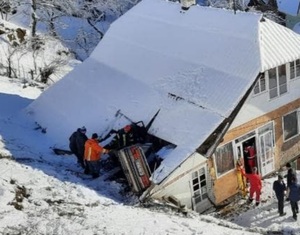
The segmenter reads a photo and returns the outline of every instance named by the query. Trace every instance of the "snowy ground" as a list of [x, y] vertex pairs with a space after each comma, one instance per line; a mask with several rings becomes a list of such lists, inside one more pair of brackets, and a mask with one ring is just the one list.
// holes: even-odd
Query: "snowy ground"
[[137, 198], [128, 192], [124, 195], [124, 187], [119, 183], [105, 180], [105, 174], [95, 180], [81, 178], [77, 174], [81, 169], [76, 165], [75, 156], [56, 156], [49, 147], [53, 145], [53, 141], [46, 137], [32, 120], [27, 120], [19, 112], [40, 94], [40, 91], [32, 87], [22, 88], [22, 85], [17, 82], [10, 81], [6, 78], [0, 76], [0, 234], [126, 234], [130, 235], [141, 234], [208, 234], [212, 235], [233, 234], [300, 234], [300, 221], [294, 221], [291, 216], [291, 210], [287, 201], [285, 209], [287, 215], [283, 217], [278, 216], [276, 202], [273, 198], [271, 187], [274, 178], [264, 180], [263, 203], [258, 207], [251, 207], [248, 211], [241, 209], [237, 212], [232, 209], [243, 208], [238, 201], [234, 207], [228, 207], [223, 214], [215, 212], [207, 215], [199, 215], [193, 212], [184, 215], [163, 207], [144, 207], [139, 204]]

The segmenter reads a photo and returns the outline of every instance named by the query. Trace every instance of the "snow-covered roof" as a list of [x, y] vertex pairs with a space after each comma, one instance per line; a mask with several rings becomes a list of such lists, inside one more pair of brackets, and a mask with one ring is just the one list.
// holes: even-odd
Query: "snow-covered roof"
[[[191, 7], [188, 11], [182, 11], [180, 4], [161, 0], [144, 0], [112, 24], [105, 36], [90, 57], [54, 86], [45, 91], [30, 107], [36, 119], [48, 128], [48, 135], [60, 133], [60, 127], [54, 126], [55, 120], [61, 120], [72, 131], [83, 123], [91, 130], [103, 132], [114, 123], [114, 115], [118, 109], [135, 121], [143, 120], [146, 125], [156, 112], [160, 111], [149, 132], [178, 146], [162, 163], [156, 173], [156, 181], [159, 182], [163, 179], [200, 146], [224, 119], [228, 117], [254, 81], [258, 74], [263, 71], [289, 61], [300, 55], [300, 36], [285, 28], [269, 20], [264, 20], [260, 14], [233, 11], [196, 6]], [[118, 119], [120, 128], [122, 123]]]

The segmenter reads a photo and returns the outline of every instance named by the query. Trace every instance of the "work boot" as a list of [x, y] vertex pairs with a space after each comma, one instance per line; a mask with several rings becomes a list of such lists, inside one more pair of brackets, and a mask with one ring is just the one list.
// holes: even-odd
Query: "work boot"
[[284, 213], [279, 214], [279, 216], [285, 216], [286, 214], [286, 212], [282, 212]]

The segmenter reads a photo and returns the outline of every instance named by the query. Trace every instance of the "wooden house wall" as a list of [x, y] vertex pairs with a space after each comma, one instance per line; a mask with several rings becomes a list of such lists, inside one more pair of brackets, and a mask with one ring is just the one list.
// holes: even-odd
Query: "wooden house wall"
[[[274, 122], [275, 138], [274, 154], [275, 162], [275, 171], [281, 170], [285, 165], [288, 162], [292, 161], [296, 159], [300, 156], [300, 135], [297, 136], [285, 142], [284, 143], [283, 136], [283, 128], [282, 117], [287, 114], [295, 110], [300, 108], [300, 99], [298, 99], [262, 116], [254, 119], [244, 124], [239, 126], [232, 129], [227, 133], [225, 135], [221, 144], [221, 145], [227, 143], [236, 139], [272, 121]], [[236, 172], [237, 171], [233, 170], [218, 178], [214, 175], [215, 180], [214, 185], [214, 192], [216, 200], [216, 204], [218, 204], [229, 198], [237, 193], [237, 179]], [[215, 172], [215, 170], [210, 170], [211, 172]]]

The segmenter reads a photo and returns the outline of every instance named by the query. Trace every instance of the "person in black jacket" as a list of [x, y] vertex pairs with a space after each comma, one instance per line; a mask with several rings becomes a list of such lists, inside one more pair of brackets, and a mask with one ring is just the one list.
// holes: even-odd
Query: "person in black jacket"
[[112, 149], [120, 150], [121, 149], [137, 143], [138, 142], [136, 134], [133, 129], [132, 125], [126, 125], [126, 126], [119, 130], [118, 131], [112, 130], [111, 133], [115, 135], [112, 141], [108, 145], [109, 148]]
[[292, 177], [291, 181], [291, 185], [289, 187], [289, 196], [291, 208], [293, 215], [293, 217], [296, 221], [297, 219], [297, 215], [299, 212], [298, 202], [300, 199], [300, 186], [297, 182], [297, 178], [296, 177]]
[[295, 178], [296, 178], [296, 174], [292, 167], [291, 168], [291, 164], [289, 163], [286, 164], [287, 171], [287, 175], [284, 176], [287, 178], [287, 201], [289, 201], [289, 197], [288, 196], [289, 192], [289, 188], [292, 183], [292, 179]]
[[77, 129], [77, 131], [73, 132], [71, 136], [69, 138], [69, 147], [70, 149], [74, 154], [77, 158], [77, 163], [79, 163], [82, 167], [83, 168], [87, 170], [85, 171], [89, 171], [85, 168], [84, 155], [84, 147], [85, 143], [87, 140], [88, 139], [86, 135], [86, 129], [83, 125], [83, 127]]
[[285, 184], [283, 180], [283, 176], [280, 174], [279, 173], [278, 178], [273, 184], [273, 189], [275, 193], [276, 197], [278, 201], [278, 211], [280, 216], [283, 216], [287, 214], [284, 211], [284, 200], [285, 192], [287, 189]]
[[291, 166], [290, 162], [289, 164], [288, 162], [286, 165], [287, 170], [288, 169], [287, 173], [286, 177], [287, 175], [287, 184], [288, 188], [290, 186], [292, 182], [292, 178], [295, 178], [296, 175], [295, 172]]

